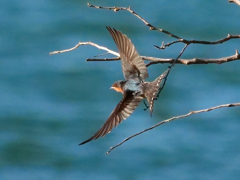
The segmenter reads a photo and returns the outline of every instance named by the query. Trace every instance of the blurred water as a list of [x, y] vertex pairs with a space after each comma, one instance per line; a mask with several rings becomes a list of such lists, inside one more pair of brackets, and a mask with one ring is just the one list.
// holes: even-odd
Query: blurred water
[[[72, 47], [80, 41], [91, 41], [110, 48], [116, 50], [114, 43], [104, 26], [108, 25], [120, 30], [132, 40], [141, 55], [172, 58], [177, 56], [181, 49], [182, 45], [176, 45], [163, 51], [153, 48], [154, 44], [160, 45], [162, 41], [169, 42], [175, 40], [163, 34], [156, 32], [150, 32], [144, 24], [127, 12], [116, 12], [87, 8], [87, 1], [24, 1], [2, 0], [0, 4], [1, 25], [0, 30], [0, 100], [0, 180], [20, 179], [27, 180], [52, 179], [147, 179], [240, 179], [240, 143], [240, 113], [239, 108], [229, 108], [196, 115], [166, 124], [133, 139], [113, 151], [108, 155], [104, 155], [108, 149], [128, 136], [151, 126], [167, 118], [187, 113], [191, 110], [196, 110], [227, 103], [239, 102], [240, 76], [239, 68], [240, 62], [237, 61], [220, 65], [194, 65], [188, 66], [178, 65], [172, 70], [165, 88], [155, 106], [153, 118], [149, 118], [149, 113], [142, 110], [143, 104], [125, 121], [105, 137], [80, 147], [77, 145], [88, 138], [100, 128], [121, 98], [121, 95], [109, 89], [113, 82], [123, 78], [121, 70], [120, 62], [86, 62], [85, 59], [105, 52], [92, 47], [84, 46], [72, 52], [49, 56], [49, 52]], [[89, 3], [105, 6], [130, 6], [143, 17], [158, 27], [162, 28], [183, 37], [191, 39], [214, 40], [222, 38], [228, 34], [240, 34], [239, 18], [240, 14], [239, 7], [226, 1], [186, 1], [132, 2], [124, 1], [118, 2], [104, 0], [100, 4], [97, 0]], [[215, 58], [233, 55], [236, 49], [240, 50], [239, 40], [233, 40], [221, 45], [213, 46], [193, 45], [186, 50], [182, 58]], [[156, 65], [149, 68], [150, 80], [154, 79], [166, 69], [167, 65]]]

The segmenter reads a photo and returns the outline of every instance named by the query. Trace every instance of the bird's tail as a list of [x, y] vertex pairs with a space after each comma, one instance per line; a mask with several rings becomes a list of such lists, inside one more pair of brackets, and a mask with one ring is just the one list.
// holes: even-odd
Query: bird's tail
[[169, 69], [166, 71], [161, 75], [153, 81], [151, 82], [147, 82], [143, 84], [143, 93], [147, 100], [149, 105], [149, 108], [151, 116], [152, 116], [154, 101], [155, 99], [156, 101], [159, 92], [161, 83], [164, 78], [165, 78], [169, 71]]

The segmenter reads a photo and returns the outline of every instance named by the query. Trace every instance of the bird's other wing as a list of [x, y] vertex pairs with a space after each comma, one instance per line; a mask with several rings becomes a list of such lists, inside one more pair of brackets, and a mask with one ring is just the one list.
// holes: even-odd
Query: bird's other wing
[[136, 108], [140, 102], [143, 98], [144, 97], [139, 96], [135, 96], [131, 93], [133, 92], [126, 92], [123, 98], [113, 111], [108, 119], [105, 123], [101, 128], [100, 130], [95, 133], [92, 137], [85, 141], [79, 144], [80, 145], [84, 144], [94, 139], [97, 139], [106, 135], [106, 134], [111, 132], [111, 130], [128, 117], [129, 117]]
[[137, 51], [129, 38], [125, 35], [111, 27], [107, 27], [108, 30], [112, 36], [119, 51], [120, 56], [122, 64], [122, 68], [124, 76], [126, 79], [133, 78], [140, 76], [142, 79], [146, 79], [148, 76], [148, 72], [145, 64], [143, 60], [139, 55]]

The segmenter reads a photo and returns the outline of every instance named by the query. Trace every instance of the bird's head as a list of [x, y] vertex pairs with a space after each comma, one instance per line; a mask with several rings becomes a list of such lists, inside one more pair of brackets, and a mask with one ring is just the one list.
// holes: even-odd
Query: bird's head
[[112, 85], [113, 86], [109, 89], [113, 89], [117, 91], [117, 92], [121, 92], [123, 94], [124, 93], [123, 88], [126, 82], [121, 80], [117, 81]]

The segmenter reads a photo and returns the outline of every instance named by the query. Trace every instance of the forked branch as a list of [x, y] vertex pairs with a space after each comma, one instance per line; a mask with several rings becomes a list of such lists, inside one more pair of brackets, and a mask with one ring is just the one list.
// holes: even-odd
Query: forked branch
[[[138, 14], [129, 7], [105, 7], [92, 5], [88, 3], [88, 6], [91, 7], [99, 9], [105, 9], [112, 10], [116, 12], [120, 10], [124, 10], [129, 12], [134, 15], [142, 21], [145, 25], [150, 27], [150, 30], [156, 30], [160, 32], [164, 33], [178, 40], [170, 43], [164, 44], [164, 41], [161, 46], [155, 46], [159, 49], [165, 49], [165, 48], [177, 43], [181, 42], [185, 44], [204, 44], [209, 45], [220, 44], [225, 42], [231, 39], [240, 38], [240, 35], [232, 35], [228, 34], [227, 37], [221, 39], [216, 41], [210, 41], [192, 40], [188, 40], [174, 34], [163, 29], [158, 28], [149, 23], [148, 21], [144, 19]], [[239, 3], [239, 0], [233, 0], [233, 2], [238, 3]]]
[[[239, 50], [236, 50], [235, 54], [231, 56], [219, 58], [213, 59], [204, 59], [200, 58], [188, 59], [180, 59], [176, 61], [176, 63], [181, 64], [187, 65], [196, 64], [208, 64], [213, 63], [220, 64], [237, 60], [240, 60], [240, 55], [238, 51]], [[176, 60], [175, 59], [165, 60], [160, 59], [159, 62], [156, 57], [153, 62], [149, 62], [146, 66], [149, 66], [154, 64], [165, 63], [172, 63]], [[145, 59], [144, 56], [143, 59]]]
[[[173, 58], [167, 59], [154, 57], [142, 56], [143, 60], [153, 61], [149, 63], [145, 66], [151, 66], [149, 65], [157, 64], [161, 63], [161, 64], [165, 63], [169, 63], [171, 64], [175, 61], [176, 64], [182, 64], [186, 65], [197, 64], [204, 64], [215, 63], [220, 64], [237, 60], [240, 60], [240, 55], [236, 49], [236, 53], [235, 54], [231, 56], [214, 59], [204, 59], [200, 58], [188, 59], [177, 59], [177, 60]], [[103, 50], [110, 54], [117, 56], [118, 57], [112, 58], [100, 58], [102, 59], [94, 58], [88, 58], [87, 61], [113, 61], [120, 60], [119, 53], [109, 49], [109, 48], [102, 46], [99, 45], [95, 43], [89, 42], [79, 42], [78, 44], [73, 47], [69, 49], [50, 52], [50, 55], [67, 52], [77, 49], [79, 46], [86, 45], [90, 45], [102, 50]]]
[[164, 44], [164, 41], [160, 47], [155, 45], [156, 48], [161, 49], [165, 49], [165, 48], [177, 43], [182, 42], [186, 44], [199, 44], [212, 45], [221, 44], [225, 42], [230, 40], [231, 39], [236, 39], [240, 38], [240, 35], [232, 35], [228, 34], [226, 37], [216, 41], [210, 41], [194, 40], [180, 40], [174, 41], [170, 43]]
[[170, 36], [171, 37], [173, 37], [180, 40], [181, 38], [182, 40], [182, 38], [167, 31], [163, 29], [157, 28], [152, 25], [147, 21], [140, 16], [140, 15], [135, 12], [129, 7], [128, 8], [126, 7], [107, 7], [99, 6], [91, 5], [90, 3], [86, 4], [90, 7], [96, 8], [99, 9], [105, 9], [112, 10], [116, 12], [120, 10], [124, 10], [128, 11], [132, 14], [136, 16], [138, 18], [143, 22], [144, 22], [145, 25], [150, 27], [150, 30], [156, 30], [164, 33]]

